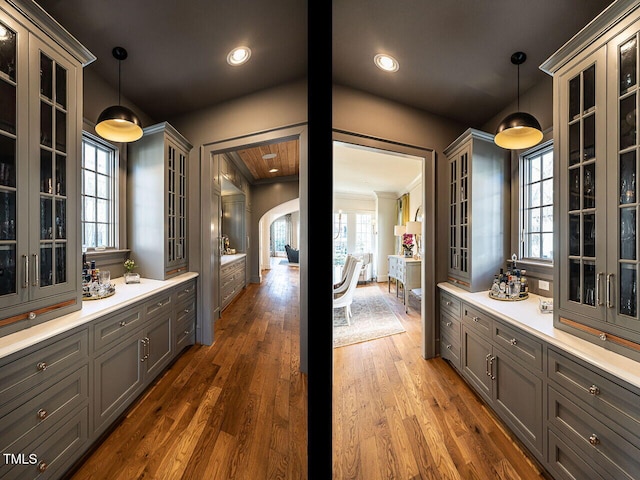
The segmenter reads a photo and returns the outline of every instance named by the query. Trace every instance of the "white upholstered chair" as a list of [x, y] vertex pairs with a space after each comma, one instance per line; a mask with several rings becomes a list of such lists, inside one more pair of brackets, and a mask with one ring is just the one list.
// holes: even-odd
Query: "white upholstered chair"
[[345, 308], [345, 317], [349, 326], [350, 324], [350, 318], [352, 317], [351, 306], [356, 287], [357, 287], [359, 276], [362, 266], [363, 261], [355, 261], [353, 265], [355, 267], [350, 270], [350, 274], [346, 281], [347, 289], [341, 294], [333, 299], [333, 308]]
[[[334, 295], [344, 293], [348, 287], [348, 280], [351, 276], [351, 272], [354, 268], [357, 261], [355, 257], [351, 255], [347, 255], [343, 269], [341, 278], [340, 282], [336, 283], [333, 290]], [[359, 270], [358, 273], [359, 276]]]

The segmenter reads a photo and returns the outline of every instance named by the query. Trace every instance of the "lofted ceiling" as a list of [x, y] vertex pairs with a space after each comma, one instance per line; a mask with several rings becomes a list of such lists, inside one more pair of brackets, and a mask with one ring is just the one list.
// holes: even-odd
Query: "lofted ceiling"
[[[516, 99], [516, 67], [509, 61], [513, 51], [524, 51], [529, 59], [520, 68], [520, 89], [524, 92], [538, 83], [551, 80], [537, 67], [607, 6], [610, 0], [396, 0], [332, 0], [332, 76], [334, 82], [455, 120], [466, 126], [479, 128]], [[238, 0], [231, 2], [224, 0], [157, 0], [150, 2], [123, 0], [37, 0], [39, 4], [95, 55], [98, 59], [87, 67], [117, 89], [117, 61], [110, 55], [113, 46], [124, 46], [130, 55], [122, 65], [122, 94], [153, 119], [163, 121], [265, 89], [306, 78], [308, 61], [307, 0]], [[245, 66], [231, 67], [226, 62], [226, 54], [241, 43], [253, 49], [251, 59]], [[379, 52], [391, 54], [399, 60], [400, 68], [394, 75], [380, 71], [373, 65], [373, 56]], [[246, 153], [248, 167], [255, 168], [255, 178], [266, 178], [258, 154]]]

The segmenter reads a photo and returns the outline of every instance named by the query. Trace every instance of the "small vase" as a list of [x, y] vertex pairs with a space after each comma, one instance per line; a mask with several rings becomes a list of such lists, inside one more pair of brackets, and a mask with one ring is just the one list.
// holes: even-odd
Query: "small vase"
[[130, 272], [125, 272], [124, 276], [125, 284], [129, 284], [140, 283], [140, 276], [138, 273]]
[[404, 256], [408, 258], [409, 258], [413, 257], [413, 253], [411, 249], [405, 249], [404, 252]]

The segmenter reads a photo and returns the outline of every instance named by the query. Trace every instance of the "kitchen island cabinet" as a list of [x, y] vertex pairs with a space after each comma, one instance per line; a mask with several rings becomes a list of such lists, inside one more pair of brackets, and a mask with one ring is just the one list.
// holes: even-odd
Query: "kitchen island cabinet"
[[[31, 463], [12, 462], [12, 456], [0, 455], [0, 478], [60, 478], [122, 414], [133, 402], [195, 338], [195, 302], [197, 274], [187, 273], [166, 281], [157, 281], [143, 278], [140, 284], [125, 285], [122, 278], [115, 279], [116, 294], [105, 299], [83, 302], [83, 309], [0, 338], [0, 421], [3, 426], [0, 436], [0, 453], [16, 454], [27, 452], [35, 454]], [[190, 334], [179, 336], [176, 332], [179, 326]]]
[[448, 283], [440, 283], [441, 322], [441, 350], [443, 358], [450, 360], [450, 338], [456, 335], [455, 323], [460, 322], [461, 360], [449, 362], [496, 413], [530, 452], [555, 478], [570, 479], [583, 478], [640, 479], [640, 363], [554, 327], [552, 315], [540, 313], [538, 306], [539, 296], [531, 294], [527, 300], [512, 302], [493, 300], [484, 292], [471, 293]]

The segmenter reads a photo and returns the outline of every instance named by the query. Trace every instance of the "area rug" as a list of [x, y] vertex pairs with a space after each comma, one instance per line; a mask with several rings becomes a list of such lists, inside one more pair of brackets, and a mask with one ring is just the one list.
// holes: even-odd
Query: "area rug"
[[351, 309], [353, 316], [350, 320], [351, 325], [348, 325], [345, 317], [344, 308], [337, 308], [333, 310], [333, 338], [334, 348], [340, 347], [401, 333], [406, 331], [398, 318], [387, 303], [384, 296], [376, 285], [371, 286], [363, 286], [356, 288]]
[[294, 263], [290, 262], [286, 259], [281, 259], [279, 263], [281, 265], [288, 265], [292, 267], [299, 267], [299, 263]]

